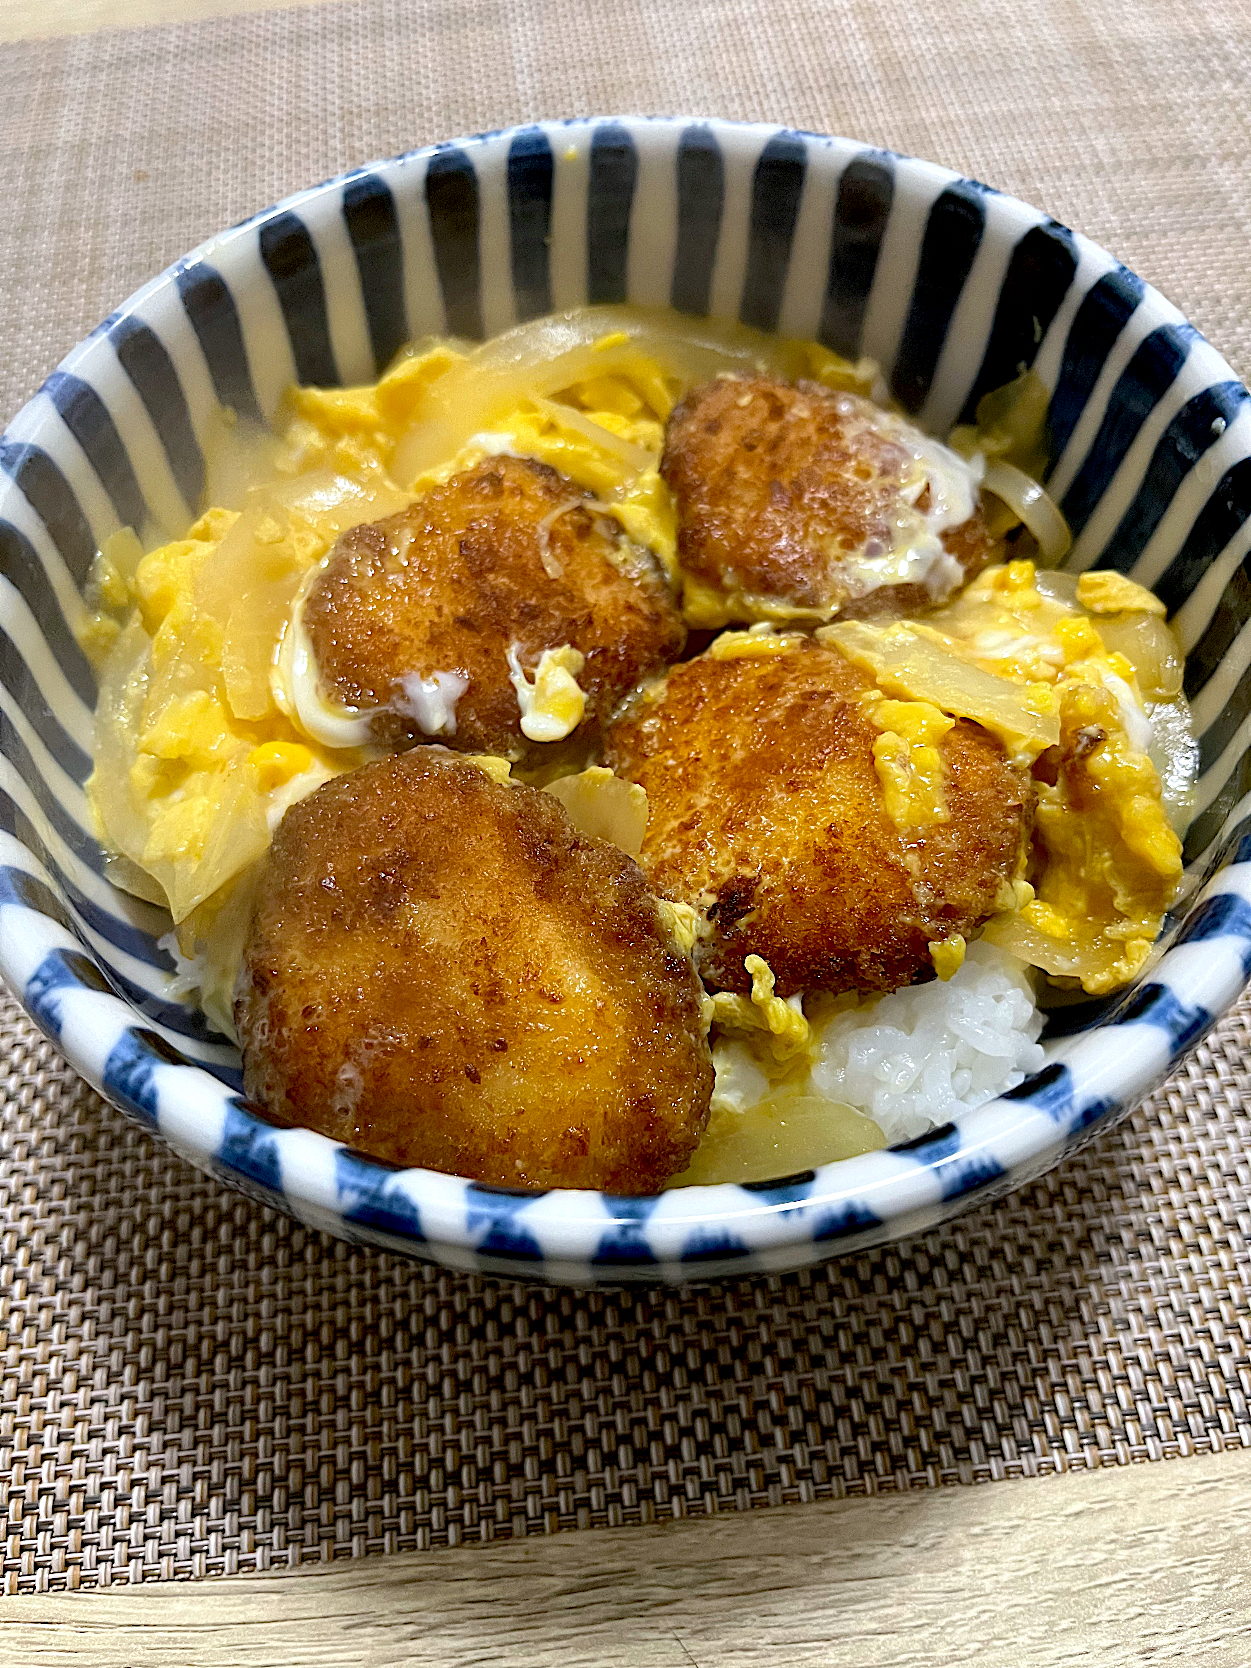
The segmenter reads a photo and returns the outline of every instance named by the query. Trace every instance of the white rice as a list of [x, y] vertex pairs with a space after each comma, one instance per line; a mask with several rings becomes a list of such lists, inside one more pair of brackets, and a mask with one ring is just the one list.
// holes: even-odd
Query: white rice
[[[812, 1031], [810, 1063], [801, 1076], [785, 1073], [786, 1092], [815, 1095], [833, 1103], [848, 1105], [876, 1121], [889, 1143], [912, 1138], [1011, 1089], [1045, 1062], [1038, 1040], [1044, 1020], [1036, 1007], [1029, 969], [1015, 957], [980, 941], [970, 946], [960, 971], [947, 983], [936, 981], [880, 997], [805, 1003]], [[715, 1085], [712, 1098], [713, 1113], [752, 1114], [757, 1106], [768, 1105], [777, 1088], [775, 1078], [749, 1038], [723, 1032], [714, 1041]]]
[[[807, 1084], [813, 1093], [851, 1105], [874, 1120], [888, 1141], [906, 1141], [1011, 1089], [1043, 1064], [1038, 1038], [1043, 1026], [1025, 966], [992, 944], [971, 944], [957, 976], [867, 999], [813, 1024], [816, 1055]], [[741, 1043], [718, 1049], [717, 1089], [728, 1106], [743, 1112], [770, 1087], [764, 1075], [752, 1067]]]
[[969, 946], [964, 963], [951, 980], [909, 987], [833, 1014], [817, 1031], [817, 1056], [810, 1075], [812, 1090], [832, 1100], [848, 1103], [875, 1120], [890, 1143], [908, 1139], [983, 1104], [1017, 1084], [1043, 1064], [1043, 1050], [1037, 1041], [1043, 1025], [1024, 964], [1000, 949], [979, 941]]

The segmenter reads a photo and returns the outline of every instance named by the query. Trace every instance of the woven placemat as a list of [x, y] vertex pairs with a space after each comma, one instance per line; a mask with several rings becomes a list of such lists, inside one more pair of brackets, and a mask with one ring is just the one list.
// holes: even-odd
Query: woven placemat
[[1251, 1230], [1248, 1000], [1134, 1118], [1036, 1185], [925, 1238], [804, 1273], [670, 1292], [577, 1293], [463, 1277], [330, 1241], [204, 1179], [97, 1099], [6, 1001], [0, 1039], [10, 1054], [0, 1146], [0, 1334], [0, 1506], [7, 1591], [260, 1570], [331, 1559], [951, 1483], [967, 1483], [1251, 1446]]
[[[0, 1010], [0, 1534], [7, 1591], [248, 1571], [345, 1556], [1181, 1455], [1251, 1443], [1247, 1049], [1251, 1004], [1243, 1003], [1161, 1095], [1045, 1181], [922, 1240], [798, 1275], [668, 1293], [575, 1294], [460, 1277], [327, 1241], [198, 1175], [95, 1098], [6, 1000]], [[210, 233], [309, 181], [427, 140], [540, 115], [615, 110], [705, 111], [843, 132], [939, 160], [1023, 195], [1104, 242], [1171, 296], [1245, 374], [1251, 366], [1251, 16], [1240, 0], [1181, 8], [1162, 0], [1127, 7], [991, 0], [928, 9], [917, 0], [685, 0], [465, 0], [404, 5], [362, 3], [8, 48], [0, 52], [0, 157], [6, 197], [0, 243], [0, 408], [11, 413], [65, 351], [144, 278]]]

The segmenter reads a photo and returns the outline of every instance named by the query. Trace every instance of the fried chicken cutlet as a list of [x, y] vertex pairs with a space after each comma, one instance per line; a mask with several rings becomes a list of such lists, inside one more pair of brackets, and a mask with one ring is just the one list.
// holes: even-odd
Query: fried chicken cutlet
[[495, 779], [441, 747], [421, 747], [369, 764], [329, 782], [286, 813], [264, 863], [234, 1008], [248, 1094], [272, 1112], [395, 1164], [420, 1165], [506, 1186], [600, 1188], [629, 1195], [654, 1191], [687, 1163], [707, 1120], [713, 1075], [701, 1014], [701, 991], [688, 957], [676, 947], [638, 866], [611, 844], [579, 835], [554, 796]]
[[914, 613], [937, 604], [990, 561], [995, 548], [982, 516], [974, 477], [965, 463], [903, 420], [856, 395], [761, 375], [753, 378], [725, 377], [693, 389], [668, 418], [661, 472], [674, 498], [688, 621], [704, 626], [765, 619], [827, 620], [837, 614]]
[[947, 819], [902, 831], [889, 816], [873, 747], [881, 732], [869, 719], [868, 680], [836, 651], [797, 636], [781, 654], [720, 659], [715, 650], [674, 668], [608, 733], [607, 762], [617, 773], [645, 787], [650, 814], [639, 860], [659, 894], [702, 911], [709, 931], [696, 947], [696, 965], [709, 986], [745, 993], [752, 988], [743, 960], [754, 953], [769, 962], [780, 997], [803, 991], [887, 991], [934, 976], [931, 944], [958, 934], [969, 939], [1001, 903], [1001, 888], [1015, 877], [1032, 819], [1033, 787], [1028, 771], [1011, 763], [997, 738], [969, 720], [954, 720], [939, 744]]
[[[342, 708], [369, 712], [372, 739], [389, 744], [440, 737], [458, 751], [493, 753], [534, 763], [545, 744], [526, 739], [508, 651], [522, 671], [533, 674], [544, 652], [568, 645], [586, 658], [576, 680], [586, 699], [577, 737], [591, 743], [626, 692], [682, 653], [686, 631], [668, 585], [650, 554], [636, 545], [574, 485], [547, 465], [502, 454], [487, 458], [430, 489], [398, 515], [345, 532], [304, 599], [302, 621], [325, 698]], [[452, 674], [462, 683], [451, 725], [424, 731], [409, 694], [413, 682]]]

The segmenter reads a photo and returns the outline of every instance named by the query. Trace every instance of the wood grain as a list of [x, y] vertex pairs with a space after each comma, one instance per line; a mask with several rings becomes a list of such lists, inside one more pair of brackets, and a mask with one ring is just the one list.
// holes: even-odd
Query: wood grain
[[[192, 22], [210, 18], [286, 8], [292, 0], [7, 0], [0, 8], [0, 42], [65, 36], [92, 32], [101, 29]], [[302, 4], [323, 3], [327, 0], [302, 0]]]
[[1188, 1668], [1244, 1668], [1251, 1659], [1251, 1452], [1237, 1452], [1032, 1481], [927, 1491], [645, 1529], [585, 1532], [494, 1547], [351, 1561], [287, 1574], [5, 1600], [0, 1607], [0, 1661], [15, 1668], [375, 1668], [418, 1661], [423, 1668], [723, 1668], [819, 1663], [838, 1668], [951, 1668], [964, 1664], [1062, 1668], [1077, 1664], [1186, 1664]]

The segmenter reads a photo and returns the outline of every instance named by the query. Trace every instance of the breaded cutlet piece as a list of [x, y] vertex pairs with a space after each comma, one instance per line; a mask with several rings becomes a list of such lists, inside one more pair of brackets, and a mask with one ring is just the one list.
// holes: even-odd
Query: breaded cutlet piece
[[934, 975], [929, 943], [959, 933], [970, 938], [994, 910], [1001, 882], [1014, 878], [1031, 822], [1034, 787], [1026, 770], [1011, 764], [998, 740], [977, 724], [959, 719], [939, 744], [946, 769], [945, 794], [951, 820], [901, 832], [887, 815], [872, 748], [878, 734], [858, 697], [870, 683], [838, 652], [801, 637], [789, 652], [767, 658], [718, 659], [708, 654], [676, 667], [609, 733], [606, 763], [647, 790], [650, 816], [639, 860], [660, 895], [701, 910], [711, 932], [696, 948], [696, 965], [709, 986], [745, 993], [752, 988], [743, 960], [754, 953], [769, 962], [781, 997], [801, 991], [888, 991]]
[[507, 653], [515, 645], [521, 667], [532, 675], [544, 650], [570, 645], [587, 657], [577, 680], [587, 699], [578, 737], [592, 742], [624, 694], [682, 653], [686, 631], [667, 582], [649, 554], [630, 542], [612, 519], [596, 512], [576, 485], [544, 464], [505, 455], [490, 457], [428, 490], [404, 512], [344, 533], [305, 599], [303, 622], [327, 699], [345, 708], [380, 709], [371, 727], [377, 741], [426, 740], [413, 718], [402, 712], [401, 679], [452, 671], [469, 679], [455, 707], [454, 750], [537, 760], [543, 748], [522, 736], [517, 692], [510, 680]]
[[857, 395], [761, 375], [753, 378], [725, 377], [693, 389], [668, 418], [661, 472], [673, 496], [677, 518], [679, 562], [685, 577], [719, 600], [722, 616], [699, 621], [710, 624], [783, 616], [790, 609], [807, 618], [915, 612], [934, 605], [987, 564], [996, 550], [974, 496], [974, 514], [958, 525], [915, 547], [932, 552], [932, 565], [906, 582], [876, 584], [863, 559], [880, 557], [899, 545], [899, 516], [916, 527], [917, 513], [930, 507], [930, 486], [917, 493], [918, 465], [899, 437], [902, 431], [925, 441], [921, 433]]
[[579, 835], [555, 797], [529, 787], [496, 782], [468, 761], [434, 745], [388, 757], [331, 780], [286, 813], [266, 858], [234, 1006], [248, 1095], [273, 1112], [395, 1164], [424, 1166], [504, 1186], [600, 1188], [627, 1195], [654, 1191], [687, 1163], [708, 1117], [713, 1072], [700, 1014], [702, 994], [688, 957], [676, 947], [637, 864], [608, 843]]

